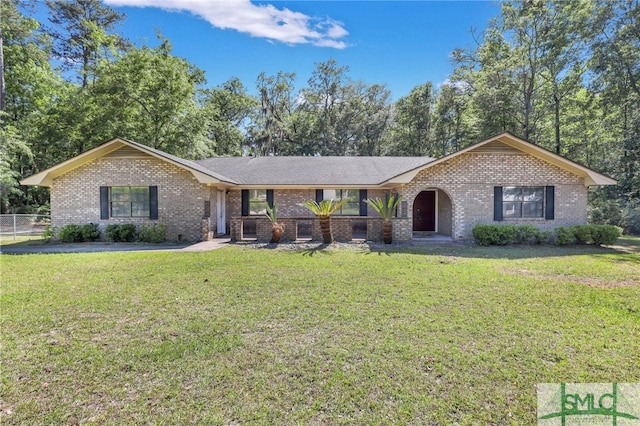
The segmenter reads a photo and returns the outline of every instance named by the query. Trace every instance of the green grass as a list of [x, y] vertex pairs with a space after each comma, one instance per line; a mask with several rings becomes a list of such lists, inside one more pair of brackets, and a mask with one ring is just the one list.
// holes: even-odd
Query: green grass
[[41, 235], [19, 235], [15, 236], [7, 234], [2, 234], [4, 235], [0, 235], [0, 246], [13, 245], [13, 244], [28, 245], [26, 244], [33, 245], [43, 244], [46, 242]]
[[640, 382], [640, 284], [640, 238], [624, 238], [616, 249], [585, 247], [449, 247], [403, 251], [322, 250], [293, 252], [232, 246], [206, 253], [152, 252], [2, 256], [1, 351], [0, 423], [5, 424], [186, 424], [535, 424], [537, 382]]

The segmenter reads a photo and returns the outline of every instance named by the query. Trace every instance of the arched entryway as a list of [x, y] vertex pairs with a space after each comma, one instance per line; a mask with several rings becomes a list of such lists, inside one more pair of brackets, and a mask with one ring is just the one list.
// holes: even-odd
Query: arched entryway
[[423, 191], [418, 194], [413, 204], [413, 232], [436, 232], [436, 190], [430, 190], [428, 191]]
[[452, 203], [450, 198], [445, 191], [437, 189], [430, 189], [419, 192], [414, 200], [413, 205], [413, 214], [412, 218], [414, 235], [424, 235], [437, 234], [445, 236], [452, 236], [452, 230], [453, 226], [452, 219]]

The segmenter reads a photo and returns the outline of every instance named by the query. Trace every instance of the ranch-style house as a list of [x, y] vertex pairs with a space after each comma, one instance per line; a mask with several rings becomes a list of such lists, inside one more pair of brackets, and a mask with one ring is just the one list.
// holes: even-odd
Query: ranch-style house
[[102, 229], [112, 223], [165, 223], [169, 240], [200, 241], [227, 234], [234, 240], [253, 239], [268, 241], [271, 236], [271, 225], [264, 213], [268, 204], [278, 203], [279, 221], [285, 224], [284, 240], [321, 239], [319, 221], [301, 204], [306, 200], [349, 199], [332, 218], [332, 233], [338, 242], [359, 239], [382, 241], [382, 219], [363, 201], [397, 192], [403, 197], [393, 222], [393, 241], [404, 242], [436, 236], [458, 240], [472, 239], [471, 229], [478, 224], [532, 224], [543, 230], [586, 222], [588, 186], [615, 185], [615, 180], [508, 133], [503, 133], [439, 159], [419, 157], [217, 157], [196, 161], [186, 160], [129, 140], [116, 138], [53, 167], [22, 180], [22, 185], [50, 186], [52, 225], [58, 228], [70, 224], [98, 223]]

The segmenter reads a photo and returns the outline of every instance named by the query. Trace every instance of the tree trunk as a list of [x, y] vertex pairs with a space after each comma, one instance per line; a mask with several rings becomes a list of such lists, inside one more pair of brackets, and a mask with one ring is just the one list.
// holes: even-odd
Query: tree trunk
[[279, 243], [281, 239], [285, 229], [285, 225], [280, 223], [273, 223], [271, 228], [272, 234], [271, 243]]
[[323, 243], [326, 244], [331, 244], [333, 240], [331, 232], [330, 220], [330, 216], [324, 216], [319, 218], [320, 222], [321, 231], [323, 239]]
[[383, 240], [385, 244], [391, 244], [392, 242], [392, 224], [391, 220], [387, 219], [386, 218], [383, 222]]
[[555, 150], [556, 154], [561, 155], [561, 145], [560, 124], [561, 126], [560, 119], [560, 100], [557, 94], [554, 94], [553, 98], [554, 100], [554, 114], [555, 118], [554, 122], [555, 140]]
[[[0, 111], [5, 111], [5, 104], [6, 96], [4, 64], [3, 47], [3, 39], [2, 30], [0, 27]], [[0, 117], [0, 124], [3, 120], [2, 115]]]

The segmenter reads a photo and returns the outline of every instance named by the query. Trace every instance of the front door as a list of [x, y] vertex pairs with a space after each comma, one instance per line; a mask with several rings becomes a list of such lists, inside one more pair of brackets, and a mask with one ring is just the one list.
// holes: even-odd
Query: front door
[[436, 231], [436, 191], [422, 191], [416, 198], [413, 205], [413, 231]]
[[226, 195], [224, 190], [219, 190], [217, 193], [217, 204], [216, 215], [217, 227], [216, 231], [218, 235], [222, 235], [226, 234], [226, 204], [225, 200]]

